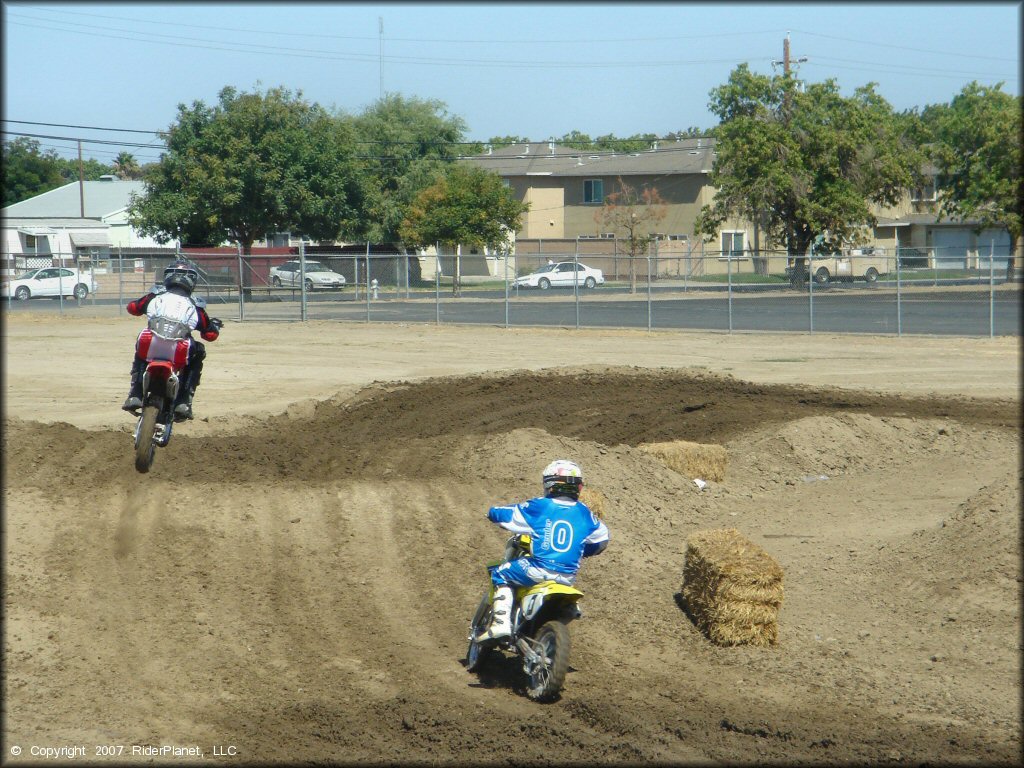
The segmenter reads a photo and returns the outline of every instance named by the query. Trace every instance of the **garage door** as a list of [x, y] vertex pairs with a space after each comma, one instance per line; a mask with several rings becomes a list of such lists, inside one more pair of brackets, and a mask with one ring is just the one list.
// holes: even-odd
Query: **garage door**
[[950, 228], [932, 230], [932, 245], [934, 249], [934, 259], [936, 267], [961, 268], [965, 266], [971, 244], [971, 234], [970, 229]]

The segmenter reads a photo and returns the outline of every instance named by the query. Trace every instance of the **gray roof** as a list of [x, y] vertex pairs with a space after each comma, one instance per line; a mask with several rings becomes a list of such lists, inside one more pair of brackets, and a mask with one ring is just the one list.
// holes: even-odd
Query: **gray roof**
[[6, 212], [11, 206], [1, 210], [3, 227], [11, 229], [16, 229], [31, 234], [43, 234], [52, 233], [57, 229], [88, 229], [92, 230], [101, 229], [109, 229], [110, 225], [97, 219], [74, 217], [9, 217]]
[[519, 144], [495, 150], [490, 153], [463, 158], [461, 160], [495, 172], [504, 177], [538, 175], [549, 176], [617, 176], [710, 173], [714, 160], [714, 139], [704, 138], [659, 143], [658, 149], [636, 152], [594, 152], [570, 148], [550, 143]]
[[131, 193], [142, 195], [144, 191], [144, 182], [133, 180], [103, 180], [99, 181], [85, 181], [82, 185], [84, 189], [80, 190], [79, 182], [74, 182], [0, 209], [0, 214], [5, 218], [82, 218], [81, 204], [84, 193], [85, 218], [99, 219], [128, 207]]

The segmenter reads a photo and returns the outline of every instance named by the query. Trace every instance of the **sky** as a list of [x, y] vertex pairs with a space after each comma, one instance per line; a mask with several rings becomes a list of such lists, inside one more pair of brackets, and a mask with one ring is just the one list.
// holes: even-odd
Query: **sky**
[[282, 86], [332, 111], [359, 114], [386, 93], [439, 101], [465, 122], [467, 141], [512, 135], [543, 142], [577, 130], [590, 136], [656, 134], [715, 126], [717, 119], [708, 109], [710, 94], [743, 62], [759, 74], [780, 73], [786, 38], [795, 75], [809, 83], [835, 79], [843, 96], [871, 82], [896, 111], [949, 102], [972, 80], [1020, 96], [1022, 3], [801, 3], [578, 2], [574, 3], [301, 3], [23, 2], [3, 2], [3, 139], [33, 133], [43, 149], [74, 158], [81, 139], [83, 156], [110, 164], [120, 151], [130, 151], [141, 164], [160, 159], [160, 132], [175, 122], [178, 104], [215, 104], [223, 86], [248, 92]]

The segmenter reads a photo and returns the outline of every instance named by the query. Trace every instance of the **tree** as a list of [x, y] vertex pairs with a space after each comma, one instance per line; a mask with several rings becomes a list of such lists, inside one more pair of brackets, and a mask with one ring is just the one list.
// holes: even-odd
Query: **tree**
[[629, 250], [629, 266], [630, 292], [635, 294], [637, 289], [636, 268], [636, 260], [641, 253], [645, 252], [653, 238], [652, 227], [667, 216], [667, 208], [656, 188], [648, 187], [639, 190], [623, 181], [621, 176], [618, 180], [618, 190], [608, 195], [601, 209], [597, 210], [594, 215], [595, 221], [602, 230], [623, 233]]
[[102, 163], [92, 158], [85, 158], [81, 162], [76, 158], [62, 158], [58, 158], [60, 166], [60, 171], [64, 184], [79, 181], [99, 180], [102, 176], [114, 173], [114, 168], [110, 165]]
[[369, 238], [383, 242], [399, 241], [399, 229], [410, 205], [420, 191], [434, 181], [440, 171], [456, 159], [466, 125], [461, 118], [447, 115], [444, 103], [431, 99], [408, 98], [395, 94], [388, 94], [352, 120], [364, 156], [370, 156], [364, 164], [373, 187], [368, 230]]
[[716, 188], [715, 198], [700, 212], [695, 229], [707, 239], [713, 238], [726, 220], [737, 217], [756, 222], [771, 241], [784, 245], [790, 254], [803, 256], [816, 240], [829, 249], [837, 249], [876, 222], [870, 204], [896, 204], [919, 179], [924, 158], [914, 140], [914, 117], [896, 114], [874, 90], [874, 83], [857, 89], [851, 98], [842, 97], [834, 80], [809, 85], [803, 93], [790, 75], [769, 77], [753, 74], [745, 63], [731, 73], [728, 83], [712, 91], [709, 108], [722, 120], [715, 132], [717, 155], [710, 180]]
[[61, 160], [52, 149], [41, 153], [39, 141], [26, 137], [20, 137], [2, 144], [3, 188], [1, 204], [5, 207], [58, 187], [66, 183], [61, 174]]
[[1022, 99], [1002, 92], [1002, 83], [990, 88], [971, 82], [949, 104], [927, 108], [921, 116], [935, 141], [931, 146], [933, 160], [940, 171], [936, 186], [940, 189], [940, 216], [977, 220], [980, 228], [1006, 227], [1011, 237], [1011, 257], [1015, 256], [1022, 233], [1021, 211], [1024, 204], [1021, 170]]
[[[409, 208], [400, 230], [401, 239], [411, 246], [425, 247], [441, 243], [445, 245], [498, 248], [505, 244], [509, 236], [520, 228], [522, 215], [528, 211], [529, 205], [518, 201], [496, 173], [465, 164], [455, 164], [447, 168], [434, 182], [419, 193]], [[459, 295], [459, 269], [456, 269], [452, 293]]]
[[145, 178], [146, 192], [132, 201], [129, 212], [132, 225], [162, 242], [177, 238], [188, 244], [209, 245], [231, 240], [250, 253], [253, 241], [269, 232], [296, 231], [316, 239], [333, 239], [345, 235], [356, 237], [363, 235], [365, 189], [362, 174], [356, 162], [355, 138], [351, 125], [328, 115], [322, 108], [285, 89], [277, 87], [266, 92], [240, 93], [228, 86], [219, 93], [219, 104], [209, 107], [200, 101], [179, 105], [177, 119], [165, 135], [168, 150]]
[[125, 151], [121, 151], [117, 156], [114, 162], [114, 170], [116, 175], [121, 179], [136, 179], [140, 177], [141, 173], [141, 169], [133, 155]]

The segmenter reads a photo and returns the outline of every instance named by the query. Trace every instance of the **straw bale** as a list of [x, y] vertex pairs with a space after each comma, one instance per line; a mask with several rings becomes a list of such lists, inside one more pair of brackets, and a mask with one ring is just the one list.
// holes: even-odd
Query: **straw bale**
[[703, 444], [678, 440], [676, 441], [640, 444], [639, 448], [658, 458], [669, 468], [687, 477], [719, 482], [724, 481], [728, 462], [727, 453], [723, 446], [712, 444]]
[[585, 486], [580, 493], [579, 500], [585, 504], [594, 514], [597, 518], [602, 519], [604, 518], [606, 506], [606, 499], [602, 492]]
[[777, 615], [783, 600], [783, 571], [776, 561], [760, 547], [746, 539], [735, 529], [698, 531], [688, 537], [682, 594], [695, 624], [713, 642], [722, 645], [775, 645], [778, 636]]

